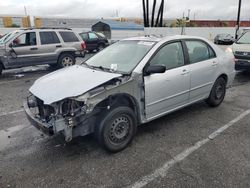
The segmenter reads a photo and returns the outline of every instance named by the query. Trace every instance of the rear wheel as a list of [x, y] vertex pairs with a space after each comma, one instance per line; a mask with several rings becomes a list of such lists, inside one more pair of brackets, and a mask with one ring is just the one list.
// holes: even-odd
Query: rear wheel
[[111, 110], [110, 110], [103, 115], [102, 114], [102, 119], [100, 123], [96, 126], [95, 132], [95, 136], [100, 145], [105, 149], [111, 152], [117, 152], [122, 150], [126, 148], [133, 139], [134, 136], [136, 131], [137, 126], [137, 122], [134, 111], [131, 108], [127, 107], [118, 107]]
[[65, 53], [61, 55], [60, 56], [58, 59], [58, 64], [59, 68], [62, 68], [74, 65], [75, 63], [75, 57], [72, 55], [68, 53]]
[[101, 44], [98, 45], [98, 49], [96, 50], [100, 51], [104, 49], [105, 47], [105, 45], [101, 43]]
[[215, 81], [215, 82], [213, 87], [210, 93], [210, 95], [208, 99], [206, 100], [207, 104], [213, 107], [217, 107], [218, 106], [223, 102], [226, 92], [226, 80], [224, 78], [220, 77]]

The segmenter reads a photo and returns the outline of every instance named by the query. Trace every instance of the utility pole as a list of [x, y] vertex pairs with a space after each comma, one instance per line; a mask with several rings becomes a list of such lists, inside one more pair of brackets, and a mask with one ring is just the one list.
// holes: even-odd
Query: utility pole
[[145, 8], [146, 10], [145, 4], [145, 0], [142, 0], [143, 8], [143, 17], [144, 23], [144, 27], [147, 27], [146, 18], [146, 12]]
[[238, 37], [238, 34], [240, 26], [240, 20], [241, 6], [241, 0], [239, 0], [238, 8], [238, 12], [237, 19], [236, 28], [235, 39], [239, 38]]
[[153, 5], [152, 15], [151, 22], [151, 27], [154, 27], [154, 20], [155, 10], [156, 4], [156, 0], [154, 0]]
[[24, 12], [27, 17], [27, 13], [26, 6], [24, 6]]
[[188, 9], [188, 18], [190, 21], [190, 15], [191, 9]]

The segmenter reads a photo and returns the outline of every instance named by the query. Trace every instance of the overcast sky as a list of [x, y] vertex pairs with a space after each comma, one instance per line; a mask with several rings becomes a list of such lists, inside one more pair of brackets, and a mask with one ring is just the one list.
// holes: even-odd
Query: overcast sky
[[[29, 15], [36, 16], [45, 16], [50, 17], [50, 16], [73, 17], [79, 18], [83, 17], [98, 18], [116, 17], [117, 12], [119, 17], [142, 17], [142, 0], [0, 0], [0, 14], [12, 14], [17, 15], [24, 14], [24, 6], [25, 6]], [[195, 19], [236, 19], [237, 15], [238, 0], [165, 0], [165, 4], [164, 17], [168, 19], [181, 17], [184, 11], [187, 17], [188, 9], [191, 9], [190, 18], [193, 19], [195, 14]], [[242, 19], [246, 20], [250, 20], [250, 0], [242, 0]], [[161, 2], [158, 0], [158, 4]], [[149, 1], [152, 3], [152, 0]]]

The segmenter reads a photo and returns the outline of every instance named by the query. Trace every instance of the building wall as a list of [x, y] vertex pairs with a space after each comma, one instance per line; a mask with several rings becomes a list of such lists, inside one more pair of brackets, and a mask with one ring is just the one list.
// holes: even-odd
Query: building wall
[[0, 28], [9, 27], [30, 27], [30, 17], [28, 16], [1, 16], [0, 14]]
[[[235, 27], [236, 23], [236, 21], [230, 20], [191, 20], [190, 23], [191, 24], [194, 26], [201, 27]], [[250, 27], [250, 21], [241, 21], [240, 24], [241, 27]]]
[[35, 27], [54, 27], [71, 28], [91, 28], [91, 26], [99, 21], [99, 19], [94, 19], [78, 18], [80, 19], [74, 18], [59, 18], [53, 17], [55, 18], [41, 17], [34, 17], [34, 23]]

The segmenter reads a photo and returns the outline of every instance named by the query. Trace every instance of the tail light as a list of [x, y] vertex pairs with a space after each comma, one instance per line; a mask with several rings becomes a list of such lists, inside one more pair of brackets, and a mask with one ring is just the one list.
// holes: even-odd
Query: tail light
[[86, 44], [83, 40], [83, 42], [81, 42], [81, 47], [84, 51], [86, 48]]

